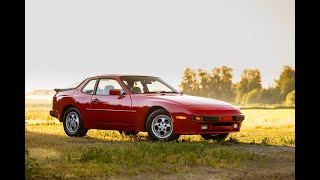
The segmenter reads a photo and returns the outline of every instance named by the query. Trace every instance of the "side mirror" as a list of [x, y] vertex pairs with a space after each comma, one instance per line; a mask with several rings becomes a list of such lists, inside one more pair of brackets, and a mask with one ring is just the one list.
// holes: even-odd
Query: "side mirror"
[[110, 89], [109, 92], [110, 95], [118, 95], [120, 100], [122, 98], [124, 97], [120, 89]]

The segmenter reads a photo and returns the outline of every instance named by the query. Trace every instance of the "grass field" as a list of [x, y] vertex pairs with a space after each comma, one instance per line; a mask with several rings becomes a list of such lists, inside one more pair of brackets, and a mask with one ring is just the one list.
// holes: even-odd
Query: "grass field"
[[254, 179], [258, 177], [273, 178], [294, 178], [295, 117], [295, 109], [242, 109], [242, 113], [247, 117], [242, 126], [241, 132], [230, 134], [226, 140], [221, 142], [203, 140], [200, 135], [182, 136], [176, 142], [150, 142], [146, 133], [139, 132], [138, 136], [127, 136], [120, 134], [116, 131], [90, 130], [85, 138], [72, 138], [65, 135], [62, 124], [48, 114], [52, 104], [50, 100], [34, 100], [26, 99], [25, 116], [26, 120], [26, 178], [43, 179], [52, 178], [56, 179], [103, 178], [107, 177], [112, 179], [125, 178], [134, 178], [139, 179], [147, 177], [154, 179], [175, 179], [179, 178], [186, 179], [200, 178], [207, 179], [211, 176], [214, 178], [231, 179], [242, 177], [250, 177]]

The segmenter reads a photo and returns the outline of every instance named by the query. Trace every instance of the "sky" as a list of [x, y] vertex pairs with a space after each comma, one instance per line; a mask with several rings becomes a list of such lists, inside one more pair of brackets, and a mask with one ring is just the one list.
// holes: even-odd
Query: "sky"
[[159, 1], [141, 0], [123, 0], [119, 1], [103, 0], [26, 0], [25, 33], [25, 91], [36, 89], [51, 89], [59, 87], [63, 87], [91, 76], [103, 74], [137, 74], [158, 76], [178, 89], [184, 70], [188, 67], [195, 69], [201, 68], [210, 71], [214, 68], [225, 65], [233, 68], [234, 75], [233, 82], [239, 82], [244, 69], [258, 68], [261, 72], [263, 88], [273, 84], [274, 79], [278, 79], [284, 65], [295, 67], [295, 7], [293, 0], [203, 0], [199, 1], [191, 0], [163, 0]]

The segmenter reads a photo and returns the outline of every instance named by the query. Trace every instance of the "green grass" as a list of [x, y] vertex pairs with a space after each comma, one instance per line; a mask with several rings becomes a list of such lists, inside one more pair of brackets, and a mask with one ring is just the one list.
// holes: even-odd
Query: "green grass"
[[[150, 143], [146, 142], [129, 142], [125, 146], [121, 143], [115, 143], [111, 146], [106, 147], [102, 145], [100, 146], [94, 146], [81, 150], [80, 162], [96, 162], [104, 164], [111, 164], [116, 166], [120, 166], [122, 165], [131, 169], [150, 171], [156, 171], [160, 172], [169, 170], [177, 171], [182, 167], [186, 165], [189, 166], [203, 165], [213, 167], [222, 167], [235, 165], [242, 160], [245, 160], [255, 158], [254, 154], [246, 154], [242, 152], [238, 152], [231, 148], [222, 146], [218, 144], [208, 144], [207, 142], [195, 143], [190, 142], [186, 143], [182, 143], [170, 142], [166, 143], [160, 142], [154, 142]], [[162, 164], [167, 164], [167, 168], [162, 170], [159, 166]], [[123, 173], [127, 171], [126, 169], [122, 169]], [[230, 163], [224, 163], [224, 161]]]
[[36, 161], [36, 160], [30, 157], [30, 154], [28, 149], [25, 149], [25, 178], [28, 179], [34, 178], [33, 177], [33, 175], [38, 173], [37, 170], [39, 169], [39, 165]]
[[[72, 178], [102, 176], [119, 175], [130, 175], [145, 172], [167, 173], [178, 172], [184, 172], [184, 167], [198, 167], [204, 166], [214, 168], [223, 168], [238, 167], [248, 160], [254, 160], [261, 159], [264, 157], [250, 152], [239, 151], [234, 147], [231, 146], [232, 142], [217, 143], [212, 141], [158, 142], [153, 142], [142, 139], [136, 139], [129, 136], [124, 140], [115, 141], [117, 140], [109, 141], [89, 136], [82, 138], [69, 138], [65, 135], [61, 135], [61, 127], [56, 125], [45, 126], [35, 125], [28, 125], [26, 133], [26, 140], [27, 146], [30, 152], [30, 157], [37, 160], [39, 166], [33, 169], [37, 172], [33, 178], [41, 178], [45, 177], [52, 178]], [[47, 132], [36, 131], [41, 129]], [[49, 132], [45, 130], [53, 129]], [[166, 167], [163, 168], [164, 163]]]

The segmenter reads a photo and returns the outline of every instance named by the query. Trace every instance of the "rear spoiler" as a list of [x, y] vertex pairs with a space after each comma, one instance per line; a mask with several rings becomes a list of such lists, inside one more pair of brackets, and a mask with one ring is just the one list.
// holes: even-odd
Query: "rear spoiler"
[[71, 90], [76, 89], [74, 88], [55, 88], [54, 91], [56, 91], [58, 93], [59, 92]]

